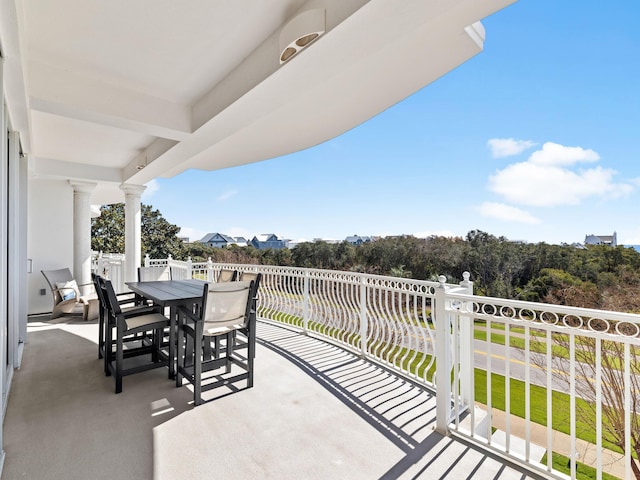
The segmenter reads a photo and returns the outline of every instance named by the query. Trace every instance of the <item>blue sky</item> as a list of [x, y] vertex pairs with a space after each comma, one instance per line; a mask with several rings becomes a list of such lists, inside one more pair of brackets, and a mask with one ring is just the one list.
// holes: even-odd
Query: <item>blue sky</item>
[[158, 179], [150, 183], [142, 201], [152, 205], [193, 240], [210, 231], [248, 237], [271, 232], [285, 239], [343, 239], [349, 235], [396, 235], [400, 234], [462, 236], [474, 228], [514, 240], [554, 243], [582, 242], [586, 234], [610, 235], [616, 230], [619, 244], [640, 244], [640, 28], [640, 2], [636, 0], [584, 0], [522, 0], [482, 21], [487, 31], [484, 51], [445, 76], [366, 123], [315, 148], [255, 164], [211, 172], [189, 171], [171, 179]]

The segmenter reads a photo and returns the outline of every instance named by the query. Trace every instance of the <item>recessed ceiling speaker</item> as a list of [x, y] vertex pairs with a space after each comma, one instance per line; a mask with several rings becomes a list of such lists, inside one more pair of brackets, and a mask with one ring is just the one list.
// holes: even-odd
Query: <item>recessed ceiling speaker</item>
[[290, 20], [282, 29], [280, 35], [280, 64], [285, 63], [298, 53], [316, 40], [325, 32], [325, 9], [313, 9], [302, 12]]

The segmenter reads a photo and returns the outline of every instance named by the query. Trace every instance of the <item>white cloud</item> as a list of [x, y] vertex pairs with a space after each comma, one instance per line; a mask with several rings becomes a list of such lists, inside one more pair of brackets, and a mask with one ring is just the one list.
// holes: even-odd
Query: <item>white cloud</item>
[[202, 239], [208, 232], [207, 232], [189, 227], [181, 227], [181, 229], [177, 236], [188, 237], [190, 242]]
[[489, 189], [511, 203], [523, 205], [548, 207], [562, 205], [577, 205], [589, 197], [617, 198], [631, 193], [634, 188], [630, 183], [614, 183], [616, 171], [598, 166], [591, 169], [573, 170], [568, 167], [580, 162], [592, 162], [600, 160], [598, 154], [592, 150], [585, 150], [579, 147], [568, 147], [548, 142], [539, 150], [533, 153], [526, 162], [513, 163], [489, 177]]
[[154, 179], [149, 181], [149, 182], [145, 184], [146, 188], [144, 192], [143, 193], [141, 198], [143, 202], [147, 199], [152, 197], [160, 188], [159, 182]]
[[484, 216], [506, 221], [517, 222], [531, 224], [539, 224], [540, 220], [527, 212], [518, 208], [504, 204], [498, 203], [486, 202], [476, 208], [480, 214]]
[[490, 139], [487, 144], [491, 150], [492, 156], [495, 158], [499, 158], [516, 155], [536, 145], [535, 142], [527, 140], [516, 140], [512, 138], [507, 139]]
[[226, 231], [227, 232], [221, 232], [233, 237], [243, 237], [247, 239], [248, 240], [250, 240], [257, 234], [253, 233], [253, 234], [248, 230], [244, 228], [240, 227], [231, 227], [231, 228]]
[[225, 192], [218, 196], [218, 200], [220, 201], [224, 201], [228, 200], [238, 194], [238, 191], [236, 190], [229, 190]]
[[530, 156], [528, 161], [538, 165], [561, 166], [569, 166], [581, 162], [597, 162], [600, 158], [596, 152], [590, 149], [584, 149], [580, 147], [571, 147], [565, 146], [551, 142], [546, 142], [541, 149], [535, 152]]

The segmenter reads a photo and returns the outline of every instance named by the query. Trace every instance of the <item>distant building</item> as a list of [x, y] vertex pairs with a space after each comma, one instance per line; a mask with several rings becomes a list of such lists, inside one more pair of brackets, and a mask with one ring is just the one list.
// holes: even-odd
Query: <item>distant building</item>
[[341, 243], [341, 240], [334, 239], [328, 238], [324, 238], [317, 237], [313, 238], [313, 243], [322, 242], [329, 244], [337, 244]]
[[233, 244], [237, 243], [233, 237], [220, 233], [209, 233], [197, 241], [211, 247], [218, 248], [226, 247]]
[[365, 236], [353, 235], [354, 236], [350, 236], [346, 237], [345, 241], [351, 244], [356, 246], [361, 245], [364, 243], [368, 243], [374, 240], [373, 239], [373, 238], [369, 236]]
[[617, 235], [615, 231], [612, 236], [604, 235], [597, 235], [589, 234], [591, 235], [586, 235], [584, 243], [586, 245], [606, 245], [614, 247], [618, 246], [617, 245]]
[[183, 236], [179, 236], [178, 238], [184, 243], [190, 243], [190, 241], [189, 237]]
[[271, 248], [276, 249], [282, 249], [288, 247], [288, 240], [280, 239], [274, 234], [260, 234], [262, 235], [254, 236], [250, 243], [253, 246], [257, 249], [262, 250]]
[[234, 237], [235, 243], [239, 246], [243, 247], [248, 246], [249, 243], [247, 239], [243, 237], [239, 236], [240, 237]]

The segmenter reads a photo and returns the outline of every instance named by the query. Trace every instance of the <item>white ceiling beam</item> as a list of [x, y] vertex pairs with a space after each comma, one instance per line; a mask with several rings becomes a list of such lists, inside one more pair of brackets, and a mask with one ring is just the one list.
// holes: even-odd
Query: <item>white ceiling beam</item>
[[158, 138], [142, 152], [134, 158], [135, 159], [125, 166], [122, 172], [123, 181], [130, 183], [134, 183], [143, 184], [154, 178], [161, 176], [163, 172], [160, 168], [159, 162], [154, 164], [154, 162], [175, 147], [179, 143], [171, 140]]
[[122, 183], [122, 169], [111, 167], [103, 167], [99, 166], [38, 157], [30, 157], [30, 167], [34, 176], [52, 177], [56, 177], [68, 179], [81, 179], [89, 181], [108, 182]]
[[85, 121], [97, 123], [145, 134], [179, 141], [188, 138], [191, 132], [191, 112], [189, 107], [178, 104], [113, 85], [39, 62], [29, 63], [29, 88], [31, 109]]

